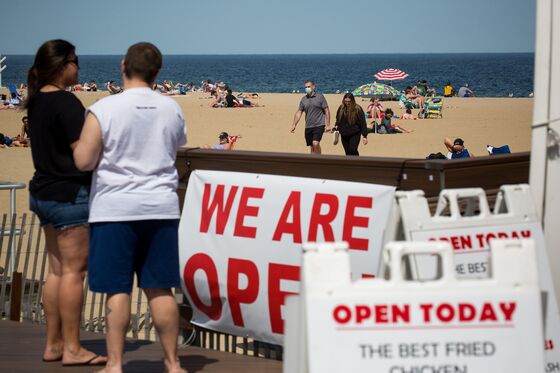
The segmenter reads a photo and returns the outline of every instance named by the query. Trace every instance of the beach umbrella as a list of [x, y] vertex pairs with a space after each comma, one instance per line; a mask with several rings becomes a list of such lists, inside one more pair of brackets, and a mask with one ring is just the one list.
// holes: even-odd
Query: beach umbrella
[[366, 84], [357, 88], [352, 92], [354, 96], [374, 96], [376, 95], [397, 96], [400, 94], [398, 90], [391, 86], [384, 84], [375, 82], [373, 83]]
[[379, 72], [374, 75], [377, 80], [382, 80], [389, 81], [400, 80], [405, 79], [409, 75], [403, 71], [396, 69], [388, 68], [390, 69], [386, 69]]

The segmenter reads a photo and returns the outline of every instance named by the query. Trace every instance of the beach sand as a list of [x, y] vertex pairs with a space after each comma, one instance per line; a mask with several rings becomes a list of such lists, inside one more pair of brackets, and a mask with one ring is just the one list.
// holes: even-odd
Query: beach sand
[[[410, 134], [386, 135], [369, 135], [369, 145], [360, 145], [360, 154], [366, 156], [422, 158], [433, 152], [447, 153], [442, 141], [445, 136], [452, 138], [462, 137], [466, 146], [475, 156], [486, 156], [486, 145], [500, 146], [508, 143], [513, 152], [530, 151], [530, 128], [533, 100], [529, 98], [445, 98], [442, 119], [408, 120], [394, 120], [405, 129], [415, 130]], [[252, 108], [216, 109], [209, 106], [211, 102], [207, 94], [191, 93], [186, 96], [173, 97], [182, 107], [188, 126], [188, 147], [217, 144], [218, 133], [225, 131], [232, 135], [242, 135], [236, 146], [236, 150], [246, 150], [303, 153], [309, 153], [304, 140], [304, 119], [302, 118], [294, 134], [290, 133], [293, 116], [298, 107], [301, 94], [261, 94], [261, 99], [255, 100], [261, 107]], [[30, 148], [0, 149], [0, 180], [28, 183], [33, 173]], [[16, 110], [0, 110], [0, 132], [13, 137], [19, 133], [24, 112]], [[333, 134], [325, 134], [321, 144], [324, 154], [344, 155], [342, 145], [333, 146]], [[85, 93], [77, 94], [86, 107], [105, 96], [107, 92]], [[28, 211], [28, 192], [24, 190], [17, 193], [17, 209], [19, 213]], [[331, 109], [333, 125], [336, 111], [342, 100], [342, 95], [325, 95]], [[0, 213], [9, 213], [9, 193], [0, 191]], [[383, 104], [393, 109], [400, 116], [403, 112], [396, 101]], [[369, 102], [358, 97], [357, 101], [365, 109]]]

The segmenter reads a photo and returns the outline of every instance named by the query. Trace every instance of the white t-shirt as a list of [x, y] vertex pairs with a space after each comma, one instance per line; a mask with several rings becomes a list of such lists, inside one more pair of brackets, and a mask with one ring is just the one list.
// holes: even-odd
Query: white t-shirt
[[90, 209], [89, 222], [105, 222], [162, 219], [176, 219], [180, 217], [178, 197], [176, 191], [178, 184], [178, 176], [175, 166], [176, 152], [179, 147], [186, 144], [186, 127], [180, 106], [172, 99], [146, 88], [133, 88], [116, 95], [107, 97], [95, 103], [87, 110], [96, 116], [101, 128], [103, 143], [103, 148], [98, 167], [94, 172], [90, 197]]

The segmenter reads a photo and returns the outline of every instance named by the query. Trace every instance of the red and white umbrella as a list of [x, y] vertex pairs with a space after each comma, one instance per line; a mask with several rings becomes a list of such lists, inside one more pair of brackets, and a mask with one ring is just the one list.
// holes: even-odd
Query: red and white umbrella
[[407, 73], [398, 69], [386, 69], [379, 72], [374, 75], [377, 80], [382, 80], [389, 81], [400, 80], [404, 79], [409, 76], [408, 75]]

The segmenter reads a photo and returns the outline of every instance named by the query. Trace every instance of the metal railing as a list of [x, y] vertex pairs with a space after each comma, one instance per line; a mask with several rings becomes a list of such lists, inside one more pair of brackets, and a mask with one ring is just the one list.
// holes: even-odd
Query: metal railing
[[[48, 271], [47, 251], [43, 232], [40, 227], [39, 219], [33, 214], [23, 213], [20, 218], [17, 214], [2, 214], [0, 221], [0, 316], [4, 318], [21, 319], [37, 323], [45, 323], [42, 301], [43, 288]], [[156, 335], [145, 295], [134, 285], [133, 294], [134, 298], [131, 322], [128, 337], [151, 340], [156, 340]], [[105, 311], [106, 295], [89, 291], [87, 281], [84, 285], [84, 301], [82, 315], [82, 328], [89, 331], [98, 332], [106, 332]], [[22, 306], [16, 308], [20, 314], [12, 315], [13, 309], [11, 299], [18, 299]], [[14, 294], [13, 289], [21, 289], [21, 294]], [[2, 270], [2, 268], [13, 268], [13, 271]], [[20, 281], [20, 285], [16, 286], [16, 281]]]

